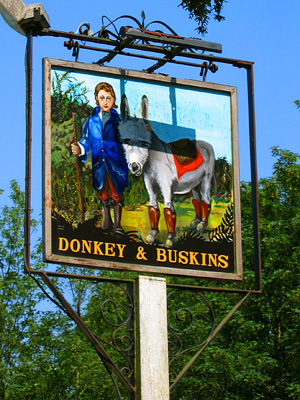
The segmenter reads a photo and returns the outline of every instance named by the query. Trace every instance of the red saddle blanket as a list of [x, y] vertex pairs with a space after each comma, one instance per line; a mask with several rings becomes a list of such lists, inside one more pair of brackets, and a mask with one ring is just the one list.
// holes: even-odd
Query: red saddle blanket
[[169, 143], [169, 146], [173, 154], [174, 162], [176, 167], [178, 180], [182, 177], [185, 173], [193, 171], [200, 167], [204, 160], [200, 152], [193, 142], [188, 139], [181, 139], [180, 141], [174, 142]]

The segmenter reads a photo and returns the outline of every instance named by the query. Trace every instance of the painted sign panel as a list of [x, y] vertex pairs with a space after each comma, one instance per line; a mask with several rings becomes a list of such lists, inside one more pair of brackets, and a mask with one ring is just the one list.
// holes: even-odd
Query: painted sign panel
[[238, 161], [236, 88], [139, 72], [56, 60], [44, 59], [44, 259], [49, 262], [78, 265], [89, 267], [236, 280], [242, 280], [241, 234]]

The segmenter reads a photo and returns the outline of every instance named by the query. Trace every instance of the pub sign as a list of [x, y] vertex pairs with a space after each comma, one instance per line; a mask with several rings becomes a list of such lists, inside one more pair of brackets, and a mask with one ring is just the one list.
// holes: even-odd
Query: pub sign
[[76, 265], [95, 268], [235, 280], [242, 280], [242, 264], [237, 121], [237, 99], [235, 87], [170, 77], [158, 74], [148, 74], [136, 71], [49, 59], [44, 59], [44, 139], [43, 143], [44, 187], [44, 259], [48, 262]]

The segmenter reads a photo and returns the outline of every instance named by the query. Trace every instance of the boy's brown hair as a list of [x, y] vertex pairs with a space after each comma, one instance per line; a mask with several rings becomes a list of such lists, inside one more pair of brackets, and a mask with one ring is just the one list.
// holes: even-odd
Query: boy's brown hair
[[95, 88], [94, 94], [95, 96], [96, 104], [99, 105], [97, 97], [100, 90], [103, 90], [109, 93], [110, 93], [114, 100], [114, 104], [113, 104], [112, 108], [117, 108], [119, 107], [115, 104], [116, 98], [115, 92], [111, 84], [104, 82], [100, 82], [102, 83], [97, 84]]

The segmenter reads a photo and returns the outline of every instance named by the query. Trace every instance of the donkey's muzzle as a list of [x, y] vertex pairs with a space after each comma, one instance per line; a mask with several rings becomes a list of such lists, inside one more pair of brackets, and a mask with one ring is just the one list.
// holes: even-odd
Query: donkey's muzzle
[[129, 168], [132, 174], [136, 176], [140, 176], [142, 172], [142, 166], [141, 164], [137, 162], [134, 162], [129, 164]]

